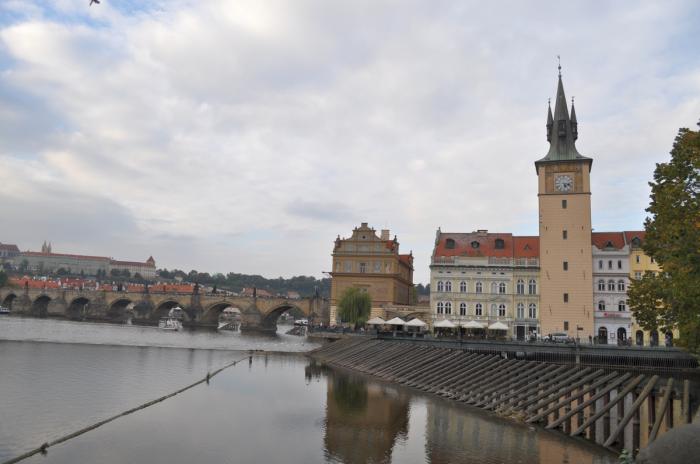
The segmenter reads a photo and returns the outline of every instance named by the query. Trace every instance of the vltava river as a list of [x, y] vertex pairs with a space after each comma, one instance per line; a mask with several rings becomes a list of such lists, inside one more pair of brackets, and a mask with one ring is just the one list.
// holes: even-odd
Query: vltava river
[[315, 347], [301, 338], [283, 335], [273, 338], [209, 332], [165, 333], [157, 329], [30, 319], [0, 318], [0, 462], [82, 427], [175, 390], [203, 377], [206, 372], [248, 354], [239, 350], [254, 349], [278, 352], [253, 354], [252, 362], [245, 361], [217, 375], [209, 385], [203, 384], [156, 405], [117, 420], [25, 461], [29, 463], [477, 463], [615, 463], [614, 456], [585, 442], [566, 438], [559, 434], [508, 422], [492, 415], [361, 376], [321, 368], [300, 353]]

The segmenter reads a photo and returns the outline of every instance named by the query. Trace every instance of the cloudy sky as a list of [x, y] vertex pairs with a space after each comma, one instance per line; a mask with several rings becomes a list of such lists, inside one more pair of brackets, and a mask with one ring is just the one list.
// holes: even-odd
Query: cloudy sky
[[546, 153], [545, 122], [547, 100], [556, 92], [556, 55], [561, 54], [566, 97], [576, 96], [580, 152], [594, 159], [592, 178], [593, 226], [598, 231], [642, 228], [654, 164], [666, 160], [678, 127], [694, 127], [700, 116], [700, 6], [696, 1], [536, 2], [431, 1], [107, 0], [88, 8], [88, 0], [0, 1], [0, 241], [36, 251], [44, 240], [52, 240], [55, 251], [96, 254], [138, 260], [154, 255], [159, 267], [262, 274], [266, 276], [316, 275], [330, 268], [332, 241], [362, 222], [397, 233], [402, 252], [414, 251], [417, 281], [426, 282], [435, 230], [465, 232], [479, 229], [537, 235], [536, 159]]

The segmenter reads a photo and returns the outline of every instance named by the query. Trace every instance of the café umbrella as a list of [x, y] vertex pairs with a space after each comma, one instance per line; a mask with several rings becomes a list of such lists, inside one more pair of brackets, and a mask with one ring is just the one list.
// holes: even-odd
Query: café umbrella
[[436, 328], [447, 328], [451, 329], [457, 327], [454, 323], [447, 319], [444, 319], [434, 324], [435, 329]]
[[421, 320], [417, 318], [415, 318], [404, 324], [408, 327], [425, 327], [427, 324]]
[[369, 325], [382, 325], [386, 324], [386, 321], [380, 317], [375, 317], [366, 322]]
[[405, 321], [398, 317], [391, 319], [385, 323], [389, 325], [402, 326], [406, 324], [406, 322]]
[[509, 327], [501, 322], [498, 321], [494, 323], [490, 325], [489, 325], [488, 329], [490, 330], [494, 330], [507, 331]]
[[470, 329], [483, 329], [484, 325], [481, 323], [472, 320], [466, 323], [462, 324], [462, 327]]

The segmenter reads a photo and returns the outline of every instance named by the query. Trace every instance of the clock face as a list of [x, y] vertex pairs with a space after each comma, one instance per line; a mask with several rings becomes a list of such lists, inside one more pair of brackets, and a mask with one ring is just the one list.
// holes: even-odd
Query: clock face
[[573, 179], [568, 175], [562, 175], [555, 178], [555, 187], [558, 191], [567, 192], [571, 191], [573, 187]]

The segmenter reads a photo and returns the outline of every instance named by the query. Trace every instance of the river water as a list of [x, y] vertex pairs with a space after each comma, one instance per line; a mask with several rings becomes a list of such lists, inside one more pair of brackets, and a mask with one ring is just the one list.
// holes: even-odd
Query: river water
[[[48, 450], [48, 455], [29, 458], [26, 463], [434, 463], [546, 463], [597, 464], [617, 462], [613, 455], [584, 441], [568, 439], [560, 434], [510, 422], [486, 413], [372, 379], [319, 366], [300, 353], [318, 346], [302, 338], [280, 334], [275, 337], [248, 336], [237, 333], [185, 332], [169, 333], [150, 328], [2, 317], [0, 321], [0, 462], [95, 422], [171, 392], [201, 378], [208, 372], [236, 359], [246, 359], [213, 378], [209, 385], [203, 384], [149, 408], [124, 417]], [[266, 350], [255, 352], [249, 361], [247, 349]]]

